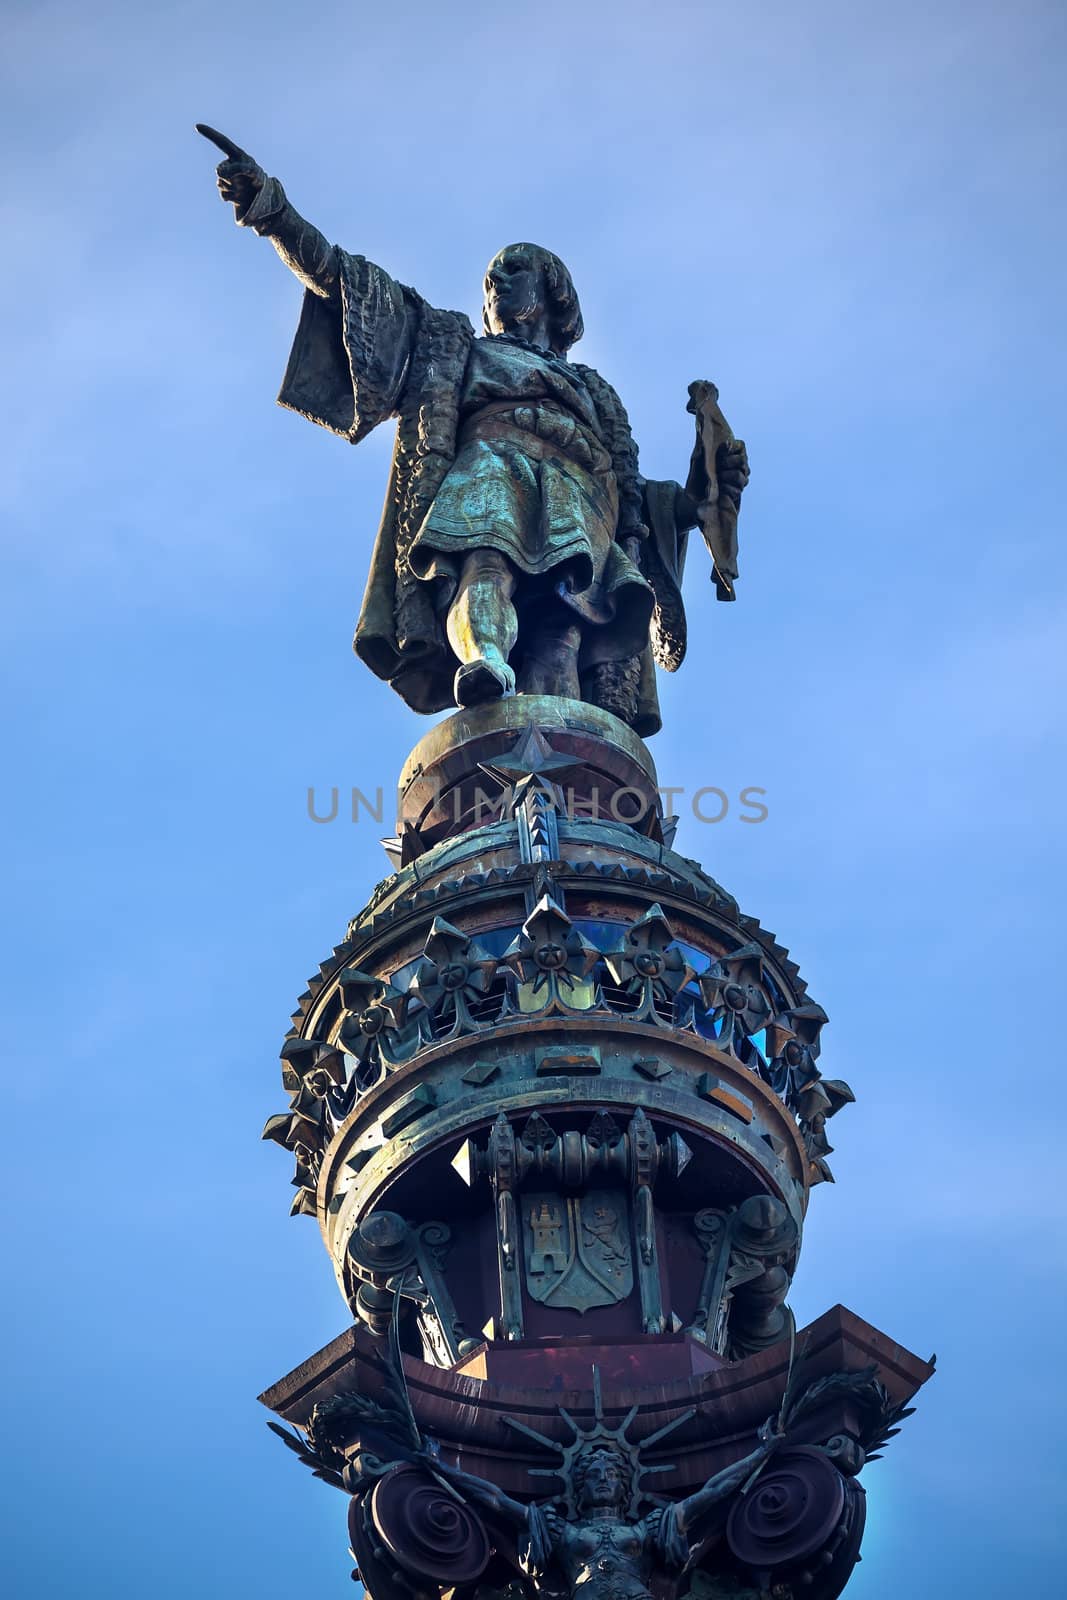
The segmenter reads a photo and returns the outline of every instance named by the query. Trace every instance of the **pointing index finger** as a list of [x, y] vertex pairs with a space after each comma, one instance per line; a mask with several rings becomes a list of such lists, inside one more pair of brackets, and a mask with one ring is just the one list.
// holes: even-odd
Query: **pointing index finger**
[[196, 131], [211, 142], [229, 158], [239, 160], [252, 160], [247, 152], [222, 133], [205, 124], [197, 123], [195, 127]]

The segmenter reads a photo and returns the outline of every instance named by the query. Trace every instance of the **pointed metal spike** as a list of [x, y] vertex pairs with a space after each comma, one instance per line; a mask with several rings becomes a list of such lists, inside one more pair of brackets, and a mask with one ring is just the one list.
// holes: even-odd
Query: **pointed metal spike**
[[473, 1187], [475, 1178], [476, 1150], [471, 1140], [467, 1139], [462, 1144], [452, 1159], [451, 1166], [468, 1188]]
[[559, 1444], [517, 1419], [507, 1416], [502, 1419], [506, 1425], [534, 1440], [549, 1449], [562, 1453], [562, 1448]]
[[558, 1409], [561, 1418], [566, 1421], [571, 1428], [576, 1439], [582, 1436], [583, 1431], [579, 1426], [566, 1408], [559, 1406]]
[[695, 1406], [687, 1410], [641, 1441], [639, 1448], [643, 1451], [668, 1435], [697, 1414]]
[[676, 1167], [675, 1176], [680, 1177], [687, 1167], [692, 1158], [692, 1150], [681, 1135], [676, 1132], [671, 1134], [671, 1140], [674, 1146], [676, 1154]]

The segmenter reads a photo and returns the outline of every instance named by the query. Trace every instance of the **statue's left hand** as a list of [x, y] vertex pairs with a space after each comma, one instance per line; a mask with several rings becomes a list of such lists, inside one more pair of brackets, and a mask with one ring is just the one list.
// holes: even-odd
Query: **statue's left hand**
[[725, 497], [737, 510], [744, 489], [749, 482], [750, 472], [746, 446], [743, 440], [731, 440], [721, 444], [716, 453], [716, 474], [720, 495]]

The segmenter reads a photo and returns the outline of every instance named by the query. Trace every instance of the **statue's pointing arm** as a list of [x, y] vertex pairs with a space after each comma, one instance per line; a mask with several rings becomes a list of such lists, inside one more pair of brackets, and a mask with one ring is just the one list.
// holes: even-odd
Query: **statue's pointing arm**
[[225, 153], [226, 159], [216, 167], [219, 193], [225, 201], [233, 204], [237, 223], [269, 238], [283, 261], [308, 290], [325, 298], [336, 297], [339, 287], [339, 266], [337, 249], [291, 205], [279, 180], [266, 174], [256, 161], [226, 136], [199, 123], [196, 129]]
[[267, 237], [306, 290], [293, 346], [278, 398], [282, 405], [356, 444], [384, 419], [397, 413], [409, 369], [421, 301], [375, 264], [331, 244], [289, 204], [281, 185], [226, 136], [199, 124], [197, 129], [227, 156], [217, 169], [220, 195], [234, 206], [237, 223]]

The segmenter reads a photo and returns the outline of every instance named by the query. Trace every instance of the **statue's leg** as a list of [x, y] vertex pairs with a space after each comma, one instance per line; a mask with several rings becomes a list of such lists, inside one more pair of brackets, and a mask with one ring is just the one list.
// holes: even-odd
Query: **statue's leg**
[[533, 627], [519, 670], [519, 690], [524, 693], [562, 696], [581, 699], [578, 669], [578, 655], [582, 637], [580, 623], [558, 616], [538, 623]]
[[463, 563], [456, 595], [447, 617], [446, 631], [451, 648], [461, 664], [455, 676], [454, 695], [458, 706], [470, 706], [514, 692], [516, 678], [507, 660], [517, 641], [518, 625], [512, 598], [515, 587], [515, 571], [504, 556], [493, 550], [472, 550]]

